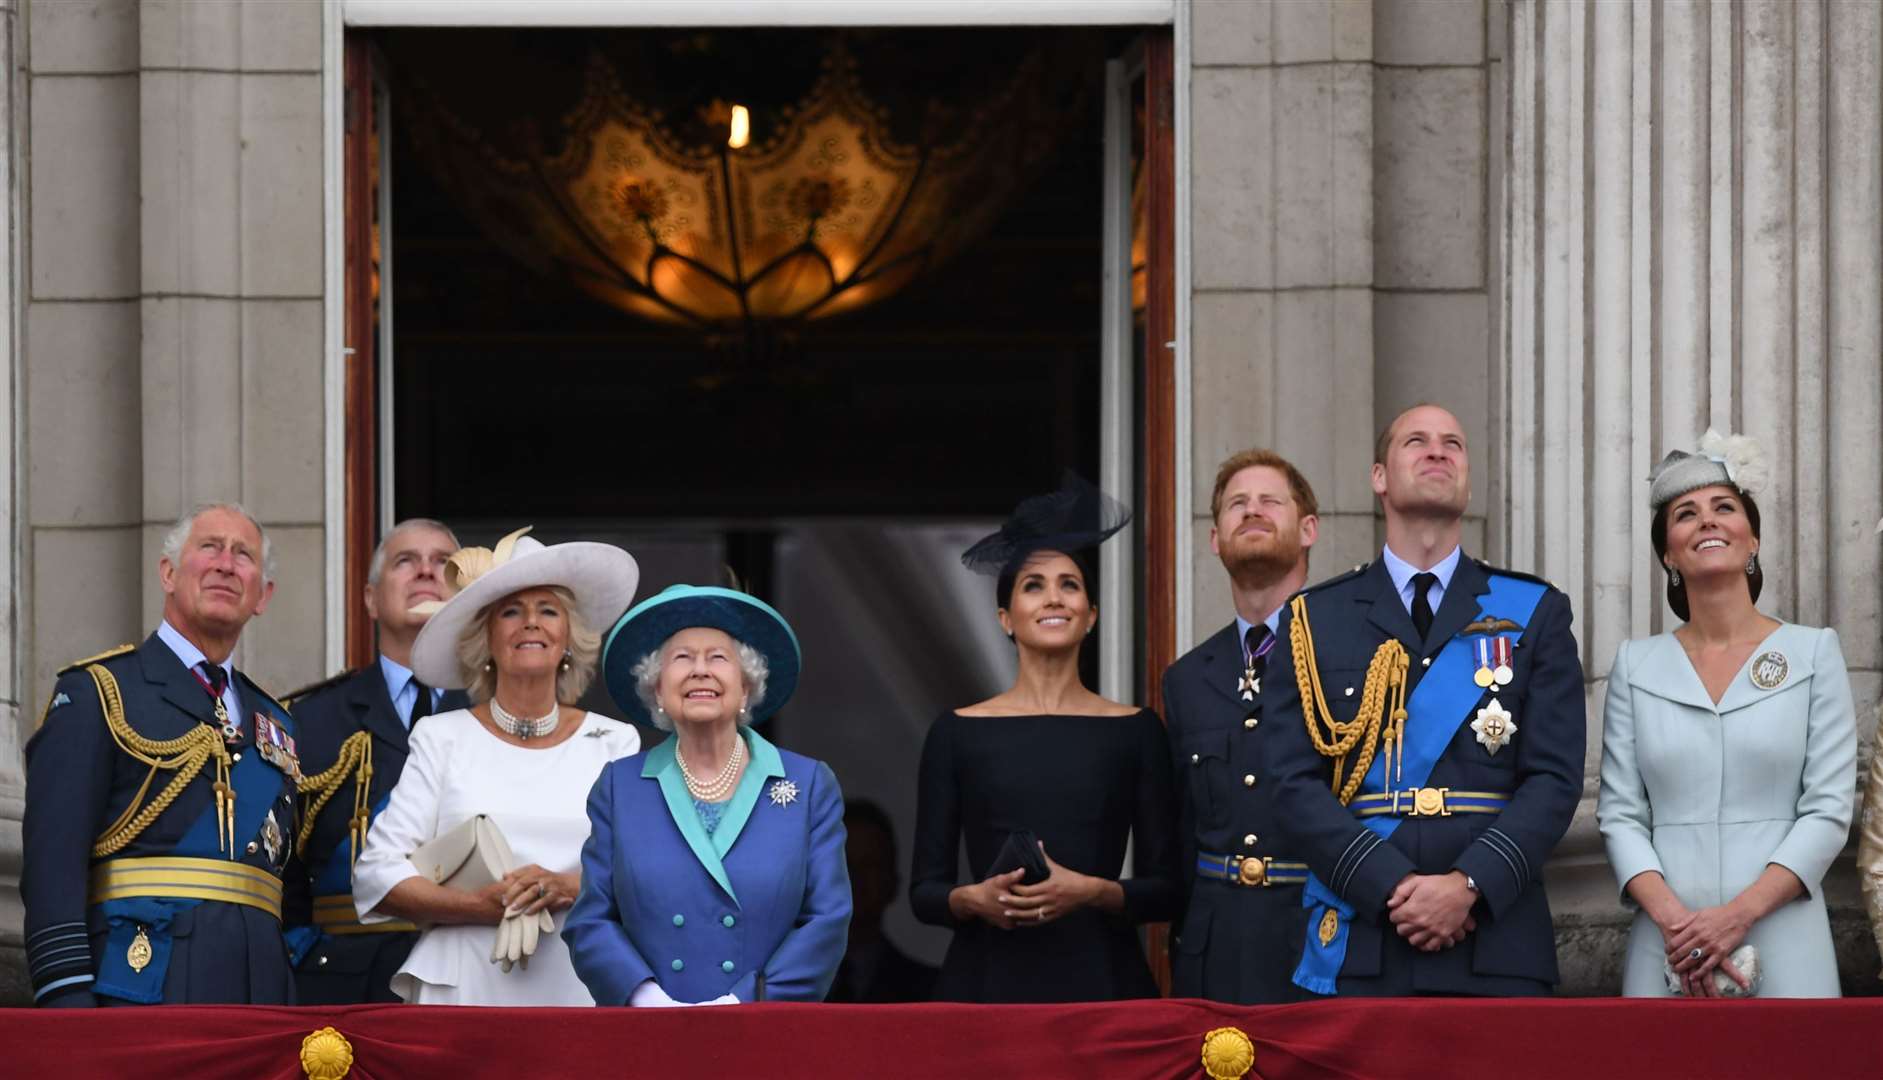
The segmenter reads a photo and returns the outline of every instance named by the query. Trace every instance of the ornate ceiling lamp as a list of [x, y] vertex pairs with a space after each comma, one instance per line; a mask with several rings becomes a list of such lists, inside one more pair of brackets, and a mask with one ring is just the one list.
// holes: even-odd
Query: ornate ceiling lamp
[[[1035, 175], [1081, 107], [1084, 82], [1077, 66], [1090, 52], [1084, 39], [1044, 40], [956, 83], [972, 85], [974, 93], [950, 98], [894, 62], [903, 39], [829, 34], [808, 90], [781, 101], [648, 101], [628, 84], [654, 81], [620, 51], [589, 46], [576, 102], [560, 111], [554, 140], [542, 138], [539, 116], [554, 103], [536, 102], [508, 107], [488, 94], [453, 94], [466, 69], [404, 58], [411, 137], [447, 191], [493, 240], [515, 256], [627, 312], [664, 323], [751, 335], [848, 312], [890, 295], [987, 232], [1014, 193]], [[868, 57], [888, 89], [869, 90], [859, 55]], [[709, 39], [694, 35], [682, 41], [712, 59]], [[761, 82], [769, 73], [744, 67], [735, 83]], [[696, 74], [681, 85], [710, 86], [713, 80]], [[989, 57], [961, 56], [969, 70]]]

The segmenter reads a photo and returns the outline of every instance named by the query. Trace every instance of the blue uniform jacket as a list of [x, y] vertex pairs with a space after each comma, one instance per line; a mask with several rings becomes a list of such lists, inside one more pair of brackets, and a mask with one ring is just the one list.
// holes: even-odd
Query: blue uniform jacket
[[1259, 680], [1264, 692], [1245, 702], [1238, 687], [1246, 667], [1236, 622], [1232, 622], [1171, 665], [1163, 677], [1163, 703], [1179, 791], [1180, 865], [1187, 899], [1181, 923], [1173, 927], [1172, 997], [1198, 997], [1241, 1004], [1287, 1003], [1312, 996], [1291, 982], [1307, 921], [1298, 882], [1248, 886], [1198, 875], [1197, 853], [1301, 862], [1302, 857], [1288, 849], [1266, 785], [1245, 784], [1259, 769], [1258, 745], [1268, 726], [1263, 719], [1270, 678]]
[[[42, 1004], [201, 1003], [292, 1004], [292, 978], [278, 919], [253, 907], [213, 900], [141, 900], [115, 916], [88, 901], [93, 842], [124, 812], [151, 770], [119, 749], [106, 724], [96, 685], [82, 666], [60, 676], [44, 724], [26, 746], [28, 776], [21, 885], [35, 1000]], [[237, 757], [231, 777], [237, 796], [237, 860], [280, 877], [289, 858], [295, 824], [295, 781], [255, 752], [255, 713], [266, 713], [288, 728], [287, 713], [239, 671], [234, 679], [243, 709], [243, 742], [229, 749]], [[117, 682], [127, 723], [150, 740], [171, 740], [213, 720], [213, 700], [155, 633], [134, 650], [101, 661]], [[177, 856], [224, 860], [213, 829], [214, 769], [207, 764], [171, 804], [114, 858]], [[157, 959], [138, 972], [124, 965], [125, 952], [139, 925], [145, 925]], [[147, 807], [175, 774], [161, 769], [145, 794]]]
[[[1433, 723], [1456, 726], [1426, 785], [1457, 790], [1511, 793], [1501, 812], [1404, 819], [1389, 840], [1379, 841], [1330, 790], [1331, 762], [1316, 751], [1307, 733], [1290, 640], [1292, 612], [1285, 614], [1264, 682], [1262, 773], [1288, 833], [1288, 844], [1326, 885], [1355, 909], [1338, 986], [1340, 994], [1418, 994], [1543, 995], [1558, 980], [1554, 928], [1541, 876], [1546, 859], [1569, 825], [1582, 793], [1586, 740], [1586, 716], [1582, 670], [1567, 596], [1547, 587], [1513, 648], [1513, 679], [1510, 685], [1468, 692], [1469, 706], [1460, 716], [1411, 716], [1408, 726]], [[1340, 721], [1352, 718], [1360, 703], [1367, 665], [1381, 642], [1398, 637], [1410, 656], [1409, 685], [1416, 689], [1426, 663], [1477, 617], [1492, 574], [1520, 577], [1463, 557], [1436, 612], [1428, 643], [1421, 643], [1383, 562], [1308, 590], [1307, 609], [1327, 706]], [[1442, 874], [1456, 869], [1474, 878], [1482, 896], [1472, 911], [1478, 927], [1456, 946], [1428, 954], [1412, 948], [1391, 925], [1384, 905], [1405, 874]], [[1512, 714], [1517, 730], [1510, 744], [1494, 754], [1478, 742], [1469, 722], [1494, 696]]]
[[576, 971], [600, 1005], [624, 1005], [638, 984], [652, 977], [675, 1000], [698, 1003], [729, 993], [744, 1002], [758, 999], [757, 978], [764, 976], [764, 1000], [821, 1001], [829, 990], [844, 952], [852, 903], [844, 852], [843, 799], [833, 772], [819, 761], [778, 749], [748, 728], [749, 764], [713, 835], [703, 830], [678, 767], [674, 738], [647, 752], [609, 763], [594, 786], [588, 804], [592, 832], [582, 852], [582, 888], [563, 929]]
[[[289, 883], [289, 939], [296, 955], [299, 1004], [347, 1004], [400, 1001], [388, 985], [417, 939], [415, 931], [361, 932], [350, 917], [346, 933], [329, 933], [316, 928], [309, 903], [323, 897], [351, 896], [352, 862], [358, 852], [349, 844], [349, 824], [354, 811], [356, 781], [349, 777], [334, 794], [316, 820], [295, 881]], [[402, 772], [409, 748], [408, 733], [390, 700], [382, 666], [376, 662], [320, 687], [292, 704], [303, 772], [311, 777], [334, 765], [343, 742], [361, 730], [372, 736], [372, 770], [368, 801], [374, 818], [383, 809]], [[468, 700], [461, 690], [445, 692], [434, 713], [467, 707]], [[321, 903], [322, 912], [353, 916], [351, 899], [344, 904]]]

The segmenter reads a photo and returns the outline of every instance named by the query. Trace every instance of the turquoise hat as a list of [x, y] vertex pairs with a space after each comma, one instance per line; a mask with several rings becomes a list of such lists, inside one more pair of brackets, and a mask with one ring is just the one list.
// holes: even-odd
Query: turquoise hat
[[603, 649], [603, 671], [607, 687], [616, 704], [634, 721], [651, 725], [653, 721], [637, 692], [633, 667], [682, 629], [715, 627], [764, 656], [769, 671], [764, 698], [752, 712], [751, 721], [757, 723], [777, 711], [793, 694], [801, 671], [801, 650], [795, 634], [782, 615], [771, 606], [743, 592], [726, 588], [676, 584], [628, 610], [611, 629]]

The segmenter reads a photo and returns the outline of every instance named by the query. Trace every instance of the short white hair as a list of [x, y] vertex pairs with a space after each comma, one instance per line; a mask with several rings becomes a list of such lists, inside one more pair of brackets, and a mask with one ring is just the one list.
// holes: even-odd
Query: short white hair
[[368, 585], [377, 585], [383, 573], [387, 547], [394, 538], [403, 532], [420, 528], [434, 530], [441, 533], [448, 538], [454, 551], [461, 546], [453, 530], [441, 521], [427, 518], [410, 518], [398, 522], [388, 531], [375, 548], [369, 564], [367, 580]]
[[[673, 721], [658, 703], [657, 688], [662, 666], [661, 655], [672, 640], [671, 636], [657, 648], [640, 659], [630, 671], [635, 678], [635, 693], [646, 709], [655, 727], [662, 731], [673, 731]], [[745, 707], [739, 718], [740, 726], [749, 725], [751, 716], [763, 703], [770, 669], [765, 658], [758, 650], [734, 638], [747, 696]]]
[[264, 582], [276, 581], [276, 566], [271, 540], [260, 521], [240, 503], [231, 501], [198, 503], [178, 519], [163, 539], [160, 553], [174, 566], [181, 566], [183, 548], [197, 520], [209, 511], [223, 510], [245, 517], [255, 528], [261, 540], [261, 559]]

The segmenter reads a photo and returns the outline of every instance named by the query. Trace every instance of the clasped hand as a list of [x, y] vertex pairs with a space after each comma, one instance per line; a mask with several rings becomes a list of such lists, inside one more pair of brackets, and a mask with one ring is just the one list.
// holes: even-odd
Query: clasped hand
[[1435, 952], [1462, 942], [1466, 934], [1476, 929], [1475, 919], [1469, 914], [1478, 897], [1467, 885], [1463, 873], [1455, 872], [1438, 875], [1409, 874], [1400, 881], [1387, 901], [1388, 916], [1396, 931], [1414, 947], [1427, 952]]
[[[1691, 912], [1671, 922], [1663, 931], [1668, 965], [1683, 982], [1688, 997], [1717, 997], [1711, 974], [1717, 966], [1743, 988], [1750, 989], [1750, 981], [1730, 962], [1730, 956], [1744, 941], [1751, 925], [1730, 905], [1720, 905]], [[1692, 955], [1697, 948], [1701, 954], [1698, 958]]]
[[956, 914], [970, 916], [1005, 930], [1043, 925], [1091, 903], [1102, 880], [1066, 868], [1053, 860], [1042, 843], [1041, 851], [1049, 872], [1047, 879], [1032, 885], [1020, 884], [1025, 870], [1019, 869], [992, 876], [975, 885], [961, 889], [963, 911]]
[[502, 886], [501, 899], [506, 915], [528, 915], [543, 911], [556, 912], [572, 906], [580, 887], [579, 873], [562, 874], [548, 871], [534, 863], [511, 870], [498, 884]]

